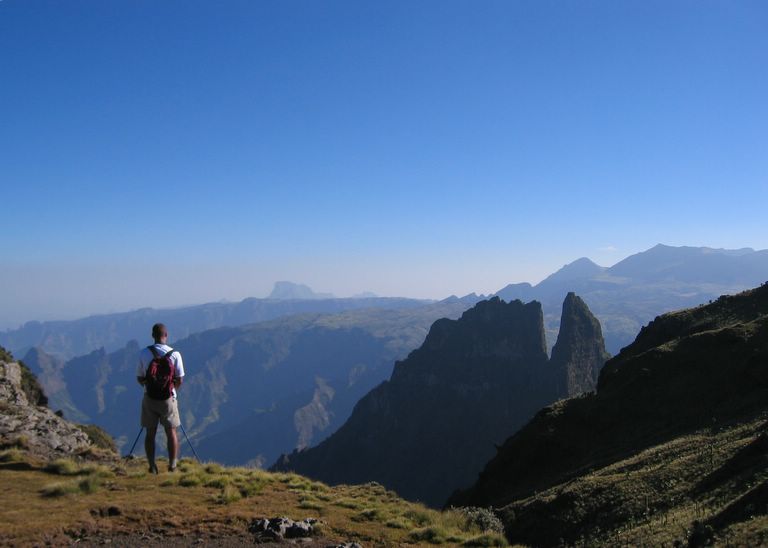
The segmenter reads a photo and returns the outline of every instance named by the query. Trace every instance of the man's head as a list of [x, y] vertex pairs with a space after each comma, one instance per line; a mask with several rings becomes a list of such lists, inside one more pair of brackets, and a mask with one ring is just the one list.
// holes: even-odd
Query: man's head
[[153, 326], [152, 331], [152, 336], [156, 343], [167, 343], [168, 333], [165, 325], [161, 323], [158, 323]]

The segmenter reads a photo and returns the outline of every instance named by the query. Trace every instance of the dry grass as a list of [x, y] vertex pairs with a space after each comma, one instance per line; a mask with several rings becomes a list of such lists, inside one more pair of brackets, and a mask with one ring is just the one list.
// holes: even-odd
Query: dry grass
[[[761, 420], [715, 431], [707, 430], [647, 449], [629, 458], [516, 502], [508, 507], [509, 526], [523, 528], [537, 524], [541, 527], [561, 530], [566, 543], [576, 546], [606, 545], [627, 546], [671, 546], [677, 543], [687, 546], [694, 530], [694, 522], [699, 522], [703, 530], [724, 511], [754, 489], [768, 483], [768, 455], [760, 456], [761, 449], [755, 449], [765, 423]], [[711, 527], [707, 532], [715, 543], [742, 545], [764, 545], [768, 539], [768, 507], [754, 508], [754, 514], [744, 521], [737, 522], [720, 530]], [[756, 454], [750, 460], [740, 456], [746, 450]]]
[[[254, 518], [284, 516], [294, 519], [319, 518], [322, 535], [331, 541], [355, 541], [375, 546], [430, 545], [504, 546], [506, 542], [498, 534], [481, 531], [467, 522], [466, 516], [456, 511], [438, 512], [401, 499], [378, 484], [331, 487], [294, 474], [272, 474], [256, 469], [224, 467], [214, 463], [199, 464], [184, 459], [176, 473], [161, 472], [158, 476], [146, 474], [146, 462], [139, 460], [113, 466], [83, 465], [75, 461], [61, 460], [29, 470], [18, 470], [0, 467], [0, 484], [7, 487], [0, 492], [0, 544], [69, 543], [79, 539], [96, 539], [151, 530], [167, 536], [183, 535], [207, 539], [243, 537]], [[21, 458], [15, 452], [7, 458]], [[53, 481], [55, 475], [61, 476], [61, 481]]]

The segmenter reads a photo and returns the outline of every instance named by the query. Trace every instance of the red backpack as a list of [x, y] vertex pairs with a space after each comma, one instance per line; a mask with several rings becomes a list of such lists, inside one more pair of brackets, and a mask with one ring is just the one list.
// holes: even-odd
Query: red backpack
[[172, 349], [163, 355], [160, 355], [154, 346], [148, 346], [153, 355], [153, 359], [147, 368], [145, 376], [147, 395], [151, 398], [157, 400], [166, 400], [173, 395], [174, 379], [176, 372], [175, 362], [170, 358], [174, 350]]

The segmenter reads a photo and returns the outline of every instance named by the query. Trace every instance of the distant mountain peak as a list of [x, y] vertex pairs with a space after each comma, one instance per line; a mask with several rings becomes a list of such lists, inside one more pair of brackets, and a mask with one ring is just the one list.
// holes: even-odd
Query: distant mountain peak
[[309, 286], [288, 281], [279, 281], [275, 283], [272, 291], [268, 298], [279, 300], [299, 300], [322, 299], [335, 298], [331, 293], [315, 293]]
[[565, 265], [560, 269], [542, 281], [542, 284], [556, 282], [560, 282], [574, 280], [588, 279], [598, 275], [607, 269], [595, 263], [587, 257], [583, 257]]

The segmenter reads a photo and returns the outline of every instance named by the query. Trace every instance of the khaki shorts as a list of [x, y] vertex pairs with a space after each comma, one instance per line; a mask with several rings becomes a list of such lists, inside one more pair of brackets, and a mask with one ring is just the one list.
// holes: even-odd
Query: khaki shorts
[[180, 419], [177, 401], [174, 397], [169, 398], [166, 400], [157, 400], [150, 398], [145, 394], [142, 401], [141, 416], [141, 426], [150, 429], [157, 428], [158, 422], [166, 428], [172, 427], [176, 428], [180, 426]]

